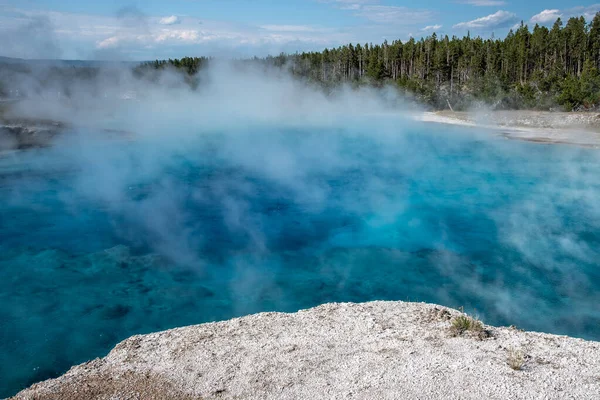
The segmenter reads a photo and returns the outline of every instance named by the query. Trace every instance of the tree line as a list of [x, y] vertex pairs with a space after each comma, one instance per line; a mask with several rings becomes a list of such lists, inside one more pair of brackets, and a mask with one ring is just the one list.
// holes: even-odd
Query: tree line
[[[434, 108], [446, 108], [463, 109], [482, 104], [498, 109], [545, 109], [588, 110], [600, 108], [600, 11], [589, 23], [583, 17], [572, 17], [565, 23], [559, 18], [550, 29], [536, 24], [532, 30], [524, 23], [509, 32], [504, 39], [473, 37], [469, 34], [461, 38], [447, 35], [439, 37], [435, 34], [419, 39], [412, 38], [404, 42], [397, 40], [380, 44], [350, 44], [317, 52], [308, 52], [256, 58], [247, 61], [287, 69], [296, 77], [329, 88], [344, 83], [355, 85], [397, 85], [399, 89]], [[193, 75], [209, 64], [210, 59], [204, 57], [186, 58], [179, 60], [157, 61], [141, 64], [139, 71], [172, 67]]]

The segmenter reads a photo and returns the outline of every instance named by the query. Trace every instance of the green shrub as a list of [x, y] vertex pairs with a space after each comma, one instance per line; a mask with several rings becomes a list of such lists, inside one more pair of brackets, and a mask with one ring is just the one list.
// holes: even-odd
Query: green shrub
[[451, 323], [451, 328], [458, 336], [466, 332], [473, 332], [477, 333], [483, 331], [483, 325], [481, 321], [472, 317], [464, 314], [454, 318]]

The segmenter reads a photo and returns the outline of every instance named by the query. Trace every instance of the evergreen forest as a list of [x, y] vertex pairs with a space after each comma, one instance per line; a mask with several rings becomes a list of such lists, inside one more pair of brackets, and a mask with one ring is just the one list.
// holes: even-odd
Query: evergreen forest
[[[493, 109], [590, 110], [600, 109], [600, 12], [589, 22], [583, 17], [572, 17], [565, 22], [559, 19], [550, 28], [536, 24], [532, 29], [524, 23], [514, 30], [510, 30], [505, 39], [473, 37], [469, 34], [461, 38], [432, 35], [418, 40], [413, 38], [404, 42], [397, 40], [380, 44], [349, 44], [321, 51], [286, 54], [241, 61], [259, 63], [269, 67], [286, 68], [296, 77], [330, 90], [344, 83], [354, 85], [394, 85], [407, 94], [435, 109], [451, 108], [458, 110], [484, 105]], [[212, 61], [208, 57], [187, 57], [182, 59], [159, 60], [144, 63], [136, 68], [137, 73], [150, 69], [175, 68], [193, 76]]]

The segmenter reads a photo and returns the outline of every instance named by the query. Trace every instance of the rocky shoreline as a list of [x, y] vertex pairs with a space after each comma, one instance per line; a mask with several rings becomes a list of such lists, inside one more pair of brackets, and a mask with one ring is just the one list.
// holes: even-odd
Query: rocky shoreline
[[5, 120], [0, 120], [0, 151], [22, 150], [50, 146], [55, 138], [65, 130], [66, 125], [63, 123], [52, 121]]
[[600, 113], [590, 112], [559, 112], [537, 111], [480, 111], [466, 112], [439, 111], [423, 113], [415, 118], [419, 121], [440, 123], [480, 128], [496, 132], [505, 138], [539, 143], [554, 144], [565, 144], [596, 148], [600, 148]]
[[596, 112], [571, 112], [549, 111], [530, 111], [524, 110], [502, 111], [490, 111], [486, 110], [466, 112], [455, 112], [446, 110], [436, 112], [437, 115], [462, 121], [467, 121], [480, 124], [487, 124], [501, 127], [524, 128], [547, 129], [582, 130], [600, 132], [600, 113]]
[[473, 399], [590, 399], [600, 395], [600, 343], [561, 336], [486, 326], [456, 310], [430, 304], [402, 302], [373, 302], [359, 304], [335, 303], [293, 313], [263, 313], [216, 323], [210, 323], [132, 337], [120, 343], [105, 357], [74, 367], [61, 377], [36, 384], [16, 395], [14, 399], [260, 399], [445, 399], [450, 398]]

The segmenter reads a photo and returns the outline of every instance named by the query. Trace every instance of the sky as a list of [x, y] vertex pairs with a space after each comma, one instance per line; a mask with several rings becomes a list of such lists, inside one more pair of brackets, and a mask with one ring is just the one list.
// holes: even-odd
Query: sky
[[0, 56], [43, 59], [73, 59], [148, 60], [189, 56], [246, 57], [317, 50], [349, 43], [378, 43], [426, 36], [435, 31], [439, 35], [473, 35], [502, 37], [512, 28], [523, 22], [529, 25], [551, 25], [558, 17], [585, 16], [589, 21], [600, 8], [599, 0], [423, 0], [416, 2], [401, 0], [152, 0], [126, 2], [111, 0], [96, 1], [66, 0], [0, 0]]

